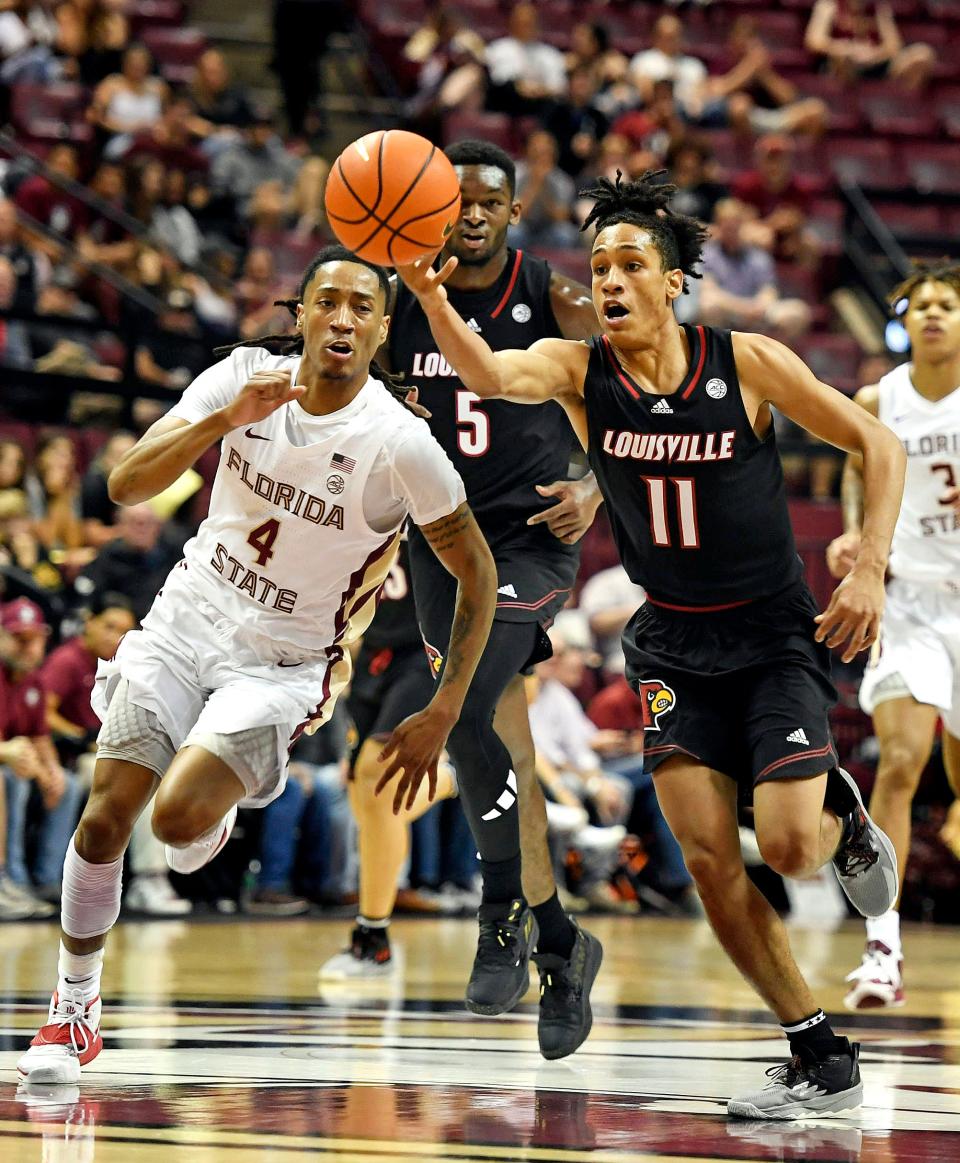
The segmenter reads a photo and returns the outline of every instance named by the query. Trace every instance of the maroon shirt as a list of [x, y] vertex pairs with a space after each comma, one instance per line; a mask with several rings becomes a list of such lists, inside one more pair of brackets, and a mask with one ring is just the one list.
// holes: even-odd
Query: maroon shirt
[[86, 649], [82, 637], [76, 637], [63, 644], [51, 653], [43, 664], [40, 673], [45, 690], [60, 697], [57, 712], [70, 722], [89, 731], [99, 729], [100, 721], [92, 709], [90, 699], [99, 660]]
[[0, 734], [5, 742], [20, 736], [35, 738], [49, 735], [46, 720], [46, 700], [45, 691], [39, 671], [35, 671], [16, 683], [6, 668], [0, 666]]
[[599, 691], [590, 702], [587, 708], [588, 717], [600, 729], [635, 731], [643, 731], [643, 705], [638, 695], [621, 675], [611, 684]]
[[89, 215], [83, 203], [60, 189], [41, 175], [34, 175], [21, 183], [16, 192], [14, 199], [17, 207], [44, 225], [71, 238], [87, 224]]
[[733, 181], [732, 188], [733, 196], [746, 204], [756, 208], [761, 218], [766, 218], [778, 208], [784, 206], [795, 208], [804, 214], [810, 213], [815, 194], [815, 187], [808, 179], [794, 175], [784, 188], [778, 192], [773, 192], [765, 185], [759, 172], [751, 171], [742, 174]]

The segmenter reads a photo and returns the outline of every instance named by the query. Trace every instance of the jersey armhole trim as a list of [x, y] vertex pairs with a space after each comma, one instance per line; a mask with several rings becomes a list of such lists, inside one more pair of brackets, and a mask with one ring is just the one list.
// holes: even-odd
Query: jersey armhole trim
[[706, 352], [706, 345], [704, 329], [702, 325], [697, 325], [695, 329], [698, 339], [700, 349], [695, 372], [689, 384], [680, 397], [685, 400], [690, 396], [697, 387], [704, 367]]
[[603, 334], [600, 339], [604, 356], [606, 357], [617, 377], [635, 399], [640, 399], [640, 394], [634, 386], [621, 368], [607, 336]]
[[523, 254], [523, 250], [517, 250], [513, 268], [507, 287], [500, 301], [491, 313], [491, 318], [496, 319], [505, 307], [511, 296], [518, 278]]

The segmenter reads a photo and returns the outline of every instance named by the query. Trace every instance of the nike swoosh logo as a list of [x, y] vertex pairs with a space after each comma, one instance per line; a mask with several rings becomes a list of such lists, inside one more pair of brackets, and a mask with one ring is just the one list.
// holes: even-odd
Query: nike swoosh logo
[[271, 438], [256, 434], [252, 430], [252, 428], [248, 428], [243, 434], [249, 438], [267, 441], [270, 441]]
[[303, 662], [286, 662], [281, 660], [276, 664], [280, 667], [297, 667], [303, 665]]

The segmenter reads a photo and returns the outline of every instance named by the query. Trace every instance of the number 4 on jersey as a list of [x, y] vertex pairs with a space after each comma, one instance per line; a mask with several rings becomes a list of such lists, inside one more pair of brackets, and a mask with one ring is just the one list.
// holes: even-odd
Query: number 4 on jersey
[[252, 546], [257, 553], [256, 564], [261, 567], [265, 566], [270, 560], [274, 554], [273, 545], [279, 533], [280, 521], [272, 517], [252, 530], [247, 539], [247, 543]]

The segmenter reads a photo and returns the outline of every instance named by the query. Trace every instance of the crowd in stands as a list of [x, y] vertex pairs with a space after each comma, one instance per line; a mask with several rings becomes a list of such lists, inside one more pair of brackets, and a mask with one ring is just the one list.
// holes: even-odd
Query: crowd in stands
[[[225, 56], [196, 37], [152, 36], [183, 16], [180, 0], [0, 0], [0, 113], [46, 171], [12, 150], [0, 157], [0, 370], [80, 377], [74, 392], [25, 376], [1, 381], [0, 425], [0, 920], [53, 914], [64, 852], [90, 784], [97, 724], [89, 703], [96, 664], [143, 615], [205, 509], [216, 453], [153, 502], [117, 511], [107, 494], [107, 475], [134, 440], [211, 360], [213, 346], [288, 328], [289, 316], [273, 300], [291, 295], [303, 268], [327, 236], [321, 195], [329, 166], [316, 138], [316, 88], [284, 80], [287, 118], [257, 105], [233, 82]], [[837, 274], [836, 220], [821, 217], [832, 179], [799, 164], [829, 137], [834, 108], [783, 72], [752, 11], [731, 22], [723, 49], [702, 60], [684, 22], [667, 6], [628, 45], [607, 27], [625, 5], [598, 5], [559, 39], [529, 3], [402, 4], [418, 18], [402, 38], [396, 76], [408, 79], [405, 122], [440, 141], [467, 134], [497, 138], [518, 157], [518, 196], [525, 210], [511, 242], [544, 254], [562, 271], [585, 282], [584, 195], [596, 178], [663, 167], [677, 187], [673, 207], [712, 223], [701, 279], [683, 305], [684, 318], [775, 333], [805, 353], [811, 334], [830, 358], [819, 373], [846, 391], [883, 373], [886, 357], [863, 354], [822, 304]], [[696, 911], [690, 881], [642, 770], [643, 708], [624, 680], [620, 632], [644, 596], [618, 565], [603, 518], [586, 539], [577, 599], [552, 629], [554, 656], [527, 680], [530, 710], [558, 874], [567, 907], [627, 913]], [[249, 813], [217, 863], [188, 881], [171, 878], [145, 816], [131, 846], [124, 905], [146, 916], [182, 916], [203, 904], [279, 916], [350, 904], [356, 893], [355, 835], [345, 788], [351, 729], [342, 705], [329, 727], [297, 745], [286, 792], [263, 812]], [[939, 65], [928, 45], [902, 37], [890, 5], [816, 0], [800, 42], [786, 46], [840, 86], [881, 75], [905, 94], [924, 89]], [[459, 805], [452, 800], [418, 821], [402, 907], [446, 913], [476, 907], [474, 856]], [[785, 461], [793, 491], [824, 500], [836, 495], [839, 460], [815, 450]], [[847, 706], [847, 751], [863, 746], [868, 724]], [[131, 402], [110, 392], [122, 381], [144, 393]]]

